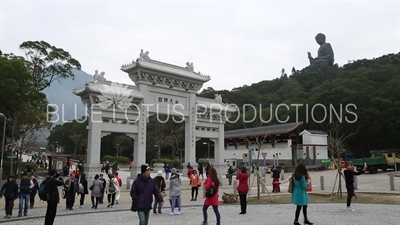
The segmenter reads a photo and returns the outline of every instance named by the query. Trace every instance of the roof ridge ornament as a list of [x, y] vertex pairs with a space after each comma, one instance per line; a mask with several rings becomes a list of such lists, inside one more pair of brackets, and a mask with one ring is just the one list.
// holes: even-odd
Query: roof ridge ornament
[[193, 72], [194, 72], [194, 68], [193, 63], [187, 62], [186, 63], [186, 67], [185, 68], [190, 71]]
[[100, 72], [102, 73], [98, 74], [98, 70], [95, 70], [94, 78], [94, 82], [104, 82], [108, 81], [104, 78], [105, 72]]
[[139, 60], [150, 60], [150, 57], [147, 55], [149, 55], [149, 51], [144, 52], [142, 48], [141, 50], [140, 54], [140, 58], [137, 59]]
[[221, 94], [215, 94], [215, 100], [219, 103], [224, 103], [222, 102], [222, 98]]

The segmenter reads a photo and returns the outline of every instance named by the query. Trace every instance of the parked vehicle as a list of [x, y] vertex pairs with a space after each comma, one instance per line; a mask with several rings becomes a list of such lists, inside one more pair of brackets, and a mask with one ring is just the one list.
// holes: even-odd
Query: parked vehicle
[[379, 151], [371, 151], [371, 157], [369, 158], [356, 158], [351, 160], [358, 171], [362, 171], [363, 168], [366, 163], [367, 167], [367, 171], [372, 174], [373, 174], [377, 173], [380, 168], [382, 171], [386, 171], [388, 169], [395, 169], [395, 163], [398, 171], [399, 169], [400, 171], [400, 153], [395, 151], [391, 152]]

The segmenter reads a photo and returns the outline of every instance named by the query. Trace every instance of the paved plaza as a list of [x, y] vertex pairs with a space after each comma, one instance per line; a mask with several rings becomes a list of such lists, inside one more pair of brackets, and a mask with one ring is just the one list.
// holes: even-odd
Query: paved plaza
[[[345, 204], [334, 204], [310, 204], [308, 209], [309, 215], [309, 219], [317, 225], [353, 225], [357, 224], [370, 225], [384, 224], [387, 225], [396, 225], [400, 223], [400, 205], [364, 204], [353, 204], [355, 212], [345, 211]], [[247, 215], [239, 215], [239, 205], [226, 205], [220, 206], [221, 218], [221, 224], [241, 225], [245, 224], [258, 225], [288, 225], [293, 223], [294, 213], [295, 206], [289, 204], [268, 204], [264, 205], [249, 205]], [[113, 224], [127, 225], [138, 224], [137, 214], [128, 210], [130, 204], [121, 204], [111, 209], [101, 209], [97, 211], [90, 209], [77, 209], [73, 211], [69, 211], [60, 209], [55, 220], [55, 224], [67, 224], [71, 225], [86, 224], [108, 225]], [[163, 209], [164, 213], [155, 215], [151, 213], [149, 224], [154, 225], [194, 225], [201, 224], [202, 220], [202, 206], [195, 206], [183, 207], [181, 215], [170, 216], [167, 208]], [[9, 225], [21, 225], [25, 224], [34, 225], [39, 225], [44, 224], [44, 219], [42, 215], [39, 219], [38, 215], [31, 215], [24, 218], [12, 218], [5, 221], [3, 218], [0, 223], [4, 222]], [[212, 209], [209, 209], [209, 224], [215, 224], [216, 222]], [[36, 214], [44, 214], [44, 209], [37, 209]], [[300, 216], [300, 222], [304, 221]]]

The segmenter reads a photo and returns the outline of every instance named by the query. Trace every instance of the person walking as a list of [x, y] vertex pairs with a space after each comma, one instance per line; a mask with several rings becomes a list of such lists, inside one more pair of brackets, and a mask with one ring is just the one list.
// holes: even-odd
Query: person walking
[[99, 202], [99, 204], [103, 204], [104, 200], [104, 195], [107, 183], [105, 179], [104, 178], [103, 174], [100, 174], [99, 179], [102, 183], [101, 196]]
[[294, 225], [301, 225], [298, 221], [301, 209], [302, 211], [303, 209], [304, 223], [304, 224], [308, 225], [312, 225], [314, 223], [311, 223], [308, 219], [307, 214], [308, 196], [306, 190], [306, 189], [310, 184], [309, 176], [306, 167], [302, 164], [300, 162], [296, 168], [292, 178], [293, 180], [293, 189], [292, 194], [291, 201], [296, 207]]
[[171, 168], [169, 164], [166, 164], [164, 168], [165, 174], [165, 179], [168, 180], [171, 172]]
[[86, 178], [86, 174], [82, 174], [81, 177], [80, 183], [82, 184], [83, 188], [79, 194], [80, 194], [80, 208], [85, 208], [84, 199], [85, 201], [85, 195], [89, 194], [88, 189], [88, 183]]
[[[162, 177], [163, 173], [160, 169], [157, 173], [157, 175], [154, 179], [154, 181], [160, 192], [162, 196], [163, 197], [164, 197], [163, 193], [165, 193], [165, 191], [166, 185], [165, 180], [163, 176]], [[161, 205], [159, 203], [157, 198], [154, 199], [153, 212], [155, 214], [157, 214], [157, 208], [159, 214], [162, 214], [161, 209]]]
[[14, 176], [10, 175], [9, 177], [8, 175], [7, 181], [8, 182], [4, 183], [0, 191], [0, 200], [4, 195], [5, 199], [5, 212], [6, 214], [4, 218], [9, 218], [12, 216], [12, 212], [14, 207], [14, 202], [18, 197], [18, 185], [15, 181], [15, 180]]
[[163, 198], [160, 193], [160, 191], [156, 185], [155, 181], [150, 177], [150, 168], [146, 165], [141, 165], [141, 174], [138, 174], [131, 187], [130, 195], [132, 199], [133, 203], [132, 202], [132, 207], [134, 207], [138, 214], [139, 220], [139, 225], [148, 225], [149, 218], [149, 214], [152, 205], [153, 195], [157, 200], [162, 207], [164, 203]]
[[57, 210], [57, 206], [60, 200], [58, 188], [59, 186], [63, 186], [64, 184], [62, 177], [59, 177], [59, 175], [55, 169], [51, 169], [49, 172], [49, 177], [45, 180], [46, 182], [45, 191], [47, 198], [47, 208], [45, 216], [45, 221], [44, 225], [53, 225]]
[[75, 175], [76, 174], [72, 173], [70, 174], [70, 178], [65, 181], [64, 185], [65, 189], [66, 203], [66, 208], [70, 210], [73, 210], [73, 208], [75, 201], [76, 193], [78, 193], [79, 189], [79, 185], [78, 181], [75, 177]]
[[107, 180], [106, 189], [107, 196], [108, 202], [108, 208], [110, 207], [112, 208], [114, 204], [115, 200], [116, 194], [119, 190], [119, 187], [117, 179], [112, 175], [114, 174], [108, 174], [109, 179]]
[[[346, 162], [346, 170], [344, 170], [344, 174], [347, 192], [347, 210], [352, 211], [356, 211], [349, 205], [351, 205], [351, 201], [355, 191], [354, 184], [354, 176], [357, 176], [361, 174], [361, 172], [355, 172], [354, 169], [355, 169], [352, 162]], [[368, 166], [364, 166], [363, 171], [366, 171], [367, 167]]]
[[98, 205], [98, 204], [100, 201], [100, 199], [102, 196], [103, 183], [100, 179], [99, 181], [99, 176], [97, 173], [94, 178], [94, 180], [92, 186], [90, 187], [91, 191], [91, 197], [92, 209], [97, 209]]
[[241, 210], [240, 214], [246, 214], [247, 208], [247, 194], [249, 190], [249, 186], [248, 182], [249, 174], [247, 173], [247, 169], [245, 166], [240, 169], [238, 169], [237, 173], [236, 178], [239, 182], [237, 189], [239, 195]]
[[191, 187], [191, 201], [197, 201], [198, 191], [198, 190], [201, 185], [201, 183], [200, 176], [198, 175], [196, 170], [193, 170], [193, 174], [191, 180]]
[[[179, 174], [177, 173], [175, 168], [172, 168], [171, 171], [170, 185], [169, 186], [170, 192], [169, 194], [171, 202], [171, 210], [170, 215], [180, 215], [181, 213], [181, 180]], [[177, 203], [178, 207], [178, 211], [173, 212]]]
[[220, 225], [220, 215], [218, 207], [219, 201], [219, 196], [218, 192], [220, 183], [215, 168], [211, 167], [208, 170], [208, 175], [204, 183], [204, 187], [206, 191], [206, 192], [212, 188], [214, 189], [214, 193], [212, 196], [208, 197], [204, 200], [203, 211], [203, 225], [207, 225], [208, 217], [207, 210], [211, 205], [213, 209], [216, 216], [217, 225]]
[[198, 174], [202, 177], [202, 181], [204, 178], [203, 174], [204, 172], [204, 168], [202, 164], [199, 164], [198, 169]]
[[122, 180], [119, 176], [119, 174], [120, 173], [116, 172], [114, 173], [114, 177], [118, 182], [119, 187], [117, 192], [116, 193], [115, 202], [117, 205], [120, 198], [120, 188], [122, 185]]
[[31, 188], [35, 187], [34, 186], [34, 182], [33, 184], [32, 180], [28, 179], [28, 174], [25, 172], [24, 172], [20, 181], [19, 182], [19, 191], [20, 189], [19, 198], [19, 206], [18, 217], [20, 217], [22, 216], [22, 212], [23, 210], [24, 216], [27, 216], [29, 206], [30, 202]]
[[34, 186], [33, 186], [31, 190], [30, 201], [30, 209], [33, 209], [35, 201], [35, 199], [37, 192], [39, 189], [39, 185], [37, 180], [35, 176], [32, 176], [31, 179], [33, 183]]
[[226, 175], [228, 179], [229, 185], [232, 185], [232, 179], [234, 171], [232, 167], [233, 166], [229, 166], [228, 171], [227, 170], [228, 174]]

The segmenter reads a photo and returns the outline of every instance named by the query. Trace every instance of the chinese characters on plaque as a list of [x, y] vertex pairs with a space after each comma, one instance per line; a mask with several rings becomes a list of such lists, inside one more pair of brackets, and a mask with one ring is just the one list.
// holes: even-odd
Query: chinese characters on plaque
[[140, 134], [140, 144], [143, 145], [145, 144], [144, 138], [145, 134], [146, 117], [146, 109], [143, 105], [142, 108], [141, 113], [140, 126], [141, 124], [140, 132], [141, 136]]
[[192, 114], [190, 120], [191, 118], [191, 147], [195, 148], [195, 132], [196, 120], [195, 122], [196, 118], [196, 112], [195, 107], [192, 107], [192, 111], [191, 112]]
[[158, 97], [158, 103], [173, 104], [179, 104], [179, 101], [175, 99], [164, 97]]

